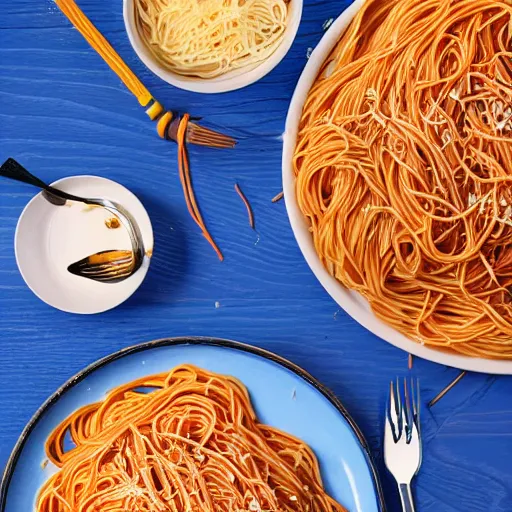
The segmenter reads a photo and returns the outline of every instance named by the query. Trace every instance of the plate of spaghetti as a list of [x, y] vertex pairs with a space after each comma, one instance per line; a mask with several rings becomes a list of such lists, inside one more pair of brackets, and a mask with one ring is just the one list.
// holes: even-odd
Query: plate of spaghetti
[[158, 511], [247, 512], [382, 512], [384, 508], [379, 482], [364, 438], [337, 398], [306, 372], [290, 362], [264, 350], [228, 340], [197, 338], [176, 338], [142, 344], [122, 350], [91, 365], [64, 384], [41, 408], [26, 427], [9, 460], [0, 486], [0, 509], [5, 512], [33, 511], [46, 512], [137, 510]]
[[283, 157], [284, 192], [292, 227], [305, 258], [324, 287], [348, 314], [379, 337], [417, 356], [465, 370], [512, 374], [512, 128], [512, 4], [506, 0], [359, 0], [352, 4], [333, 24], [312, 54], [294, 93], [286, 124]]

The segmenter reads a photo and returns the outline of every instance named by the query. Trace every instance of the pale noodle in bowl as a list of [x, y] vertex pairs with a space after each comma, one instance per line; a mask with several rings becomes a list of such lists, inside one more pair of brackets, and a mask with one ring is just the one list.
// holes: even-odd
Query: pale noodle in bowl
[[506, 0], [369, 0], [363, 5], [325, 63], [304, 104], [293, 161], [297, 205], [310, 226], [316, 252], [330, 274], [346, 287], [366, 297], [376, 316], [411, 339], [425, 345], [478, 357], [512, 359], [512, 106], [512, 4]]
[[140, 36], [151, 53], [164, 68], [179, 75], [211, 79], [242, 68], [251, 69], [269, 58], [283, 41], [288, 21], [288, 2], [284, 0], [134, 0], [136, 26]]

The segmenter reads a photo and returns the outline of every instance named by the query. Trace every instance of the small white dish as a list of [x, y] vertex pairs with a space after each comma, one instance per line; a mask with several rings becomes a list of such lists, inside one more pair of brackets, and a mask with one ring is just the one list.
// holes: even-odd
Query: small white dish
[[283, 139], [282, 172], [285, 202], [292, 229], [299, 246], [308, 264], [319, 281], [335, 301], [356, 321], [378, 337], [403, 350], [421, 358], [456, 368], [478, 372], [512, 375], [512, 361], [504, 360], [494, 360], [460, 355], [453, 352], [438, 350], [424, 346], [410, 339], [376, 317], [366, 299], [358, 293], [347, 289], [326, 271], [316, 252], [309, 226], [297, 203], [295, 191], [295, 179], [292, 162], [297, 139], [299, 124], [304, 104], [310, 89], [331, 51], [358, 11], [366, 0], [355, 0], [336, 20], [325, 34], [313, 52], [301, 75], [292, 98], [287, 117]]
[[138, 56], [149, 69], [163, 80], [172, 85], [185, 90], [202, 93], [218, 93], [231, 91], [245, 87], [259, 80], [269, 73], [286, 55], [295, 39], [302, 15], [303, 5], [303, 0], [289, 0], [288, 21], [283, 40], [270, 57], [261, 63], [251, 67], [246, 67], [232, 71], [221, 76], [209, 79], [185, 76], [172, 72], [165, 68], [157, 61], [139, 35], [135, 18], [134, 0], [124, 0], [123, 14], [126, 30], [131, 44]]
[[39, 193], [26, 206], [19, 219], [15, 235], [15, 253], [18, 266], [24, 280], [31, 290], [43, 301], [56, 308], [69, 313], [88, 314], [100, 313], [118, 306], [134, 293], [146, 276], [153, 248], [153, 233], [150, 219], [142, 204], [135, 195], [118, 183], [97, 176], [74, 176], [55, 181], [52, 186], [69, 193], [88, 198], [99, 197], [116, 201], [128, 210], [138, 224], [142, 235], [146, 254], [141, 268], [126, 280], [116, 283], [101, 283], [71, 274], [67, 269], [70, 264], [101, 251], [115, 249], [132, 249], [128, 233], [122, 226], [116, 229], [109, 229], [105, 223], [113, 215], [101, 207], [92, 208], [80, 203], [69, 203], [64, 206], [53, 206]]

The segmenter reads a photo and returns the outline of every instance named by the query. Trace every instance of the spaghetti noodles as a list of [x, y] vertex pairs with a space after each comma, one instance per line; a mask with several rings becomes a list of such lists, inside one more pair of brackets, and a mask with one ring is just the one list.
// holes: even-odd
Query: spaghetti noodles
[[315, 248], [327, 269], [342, 284], [365, 295], [376, 315], [399, 331], [423, 344], [450, 349], [466, 355], [512, 359], [512, 3], [508, 0], [370, 0], [366, 2], [325, 63], [305, 102], [294, 160], [298, 206], [310, 222]]
[[268, 58], [276, 49], [283, 39], [287, 21], [288, 8], [285, 0], [135, 0], [135, 15], [140, 36], [157, 60], [168, 69], [181, 75], [213, 78], [243, 67], [253, 67]]
[[[257, 422], [246, 388], [236, 379], [212, 373], [192, 366], [184, 365], [164, 374], [149, 376], [118, 387], [108, 394], [104, 401], [83, 407], [68, 418], [53, 431], [46, 445], [48, 458], [61, 469], [46, 482], [37, 500], [37, 512], [83, 512], [124, 510], [186, 512], [288, 511], [301, 512], [344, 512], [343, 508], [325, 493], [322, 487], [317, 460], [310, 448], [294, 437]], [[64, 450], [65, 437], [69, 433], [76, 446], [68, 451]]]

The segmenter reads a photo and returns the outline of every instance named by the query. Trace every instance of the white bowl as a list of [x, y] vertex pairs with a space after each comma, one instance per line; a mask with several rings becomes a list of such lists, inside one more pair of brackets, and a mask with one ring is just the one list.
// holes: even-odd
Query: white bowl
[[[132, 249], [128, 233], [121, 227], [117, 229], [108, 229], [104, 221], [113, 216], [101, 208], [91, 208], [79, 203], [69, 203], [64, 206], [53, 206], [39, 193], [28, 204], [20, 216], [15, 235], [15, 251], [17, 264], [24, 280], [35, 295], [48, 304], [65, 312], [84, 314], [99, 313], [118, 306], [134, 293], [146, 276], [151, 258], [147, 254], [140, 269], [124, 281], [110, 284], [102, 283], [74, 275], [66, 270], [70, 264], [99, 251], [115, 249]], [[92, 176], [78, 176], [61, 179], [51, 185], [72, 194], [87, 197], [99, 197], [114, 200], [126, 208], [134, 218], [140, 228], [146, 253], [151, 254], [153, 247], [153, 232], [148, 214], [136, 196], [118, 183], [104, 178]]]
[[179, 88], [200, 93], [218, 93], [231, 91], [245, 87], [259, 80], [269, 73], [285, 56], [289, 50], [295, 38], [301, 20], [303, 4], [303, 0], [289, 0], [288, 21], [283, 40], [272, 55], [260, 64], [235, 70], [218, 77], [209, 79], [196, 77], [187, 77], [170, 71], [162, 66], [152, 54], [140, 37], [136, 24], [134, 4], [134, 0], [124, 0], [123, 14], [125, 25], [131, 45], [141, 60], [149, 69], [163, 80]]
[[283, 184], [286, 206], [293, 231], [299, 246], [307, 262], [317, 278], [331, 296], [352, 318], [373, 333], [393, 345], [414, 355], [431, 361], [466, 370], [498, 374], [512, 374], [512, 361], [503, 361], [468, 357], [423, 346], [400, 333], [376, 317], [366, 299], [356, 292], [347, 289], [327, 272], [316, 252], [307, 221], [298, 207], [295, 191], [295, 179], [292, 163], [303, 106], [309, 91], [317, 76], [321, 67], [340, 37], [364, 2], [364, 0], [357, 0], [342, 13], [325, 34], [313, 52], [300, 78], [291, 101], [286, 121], [282, 162]]

